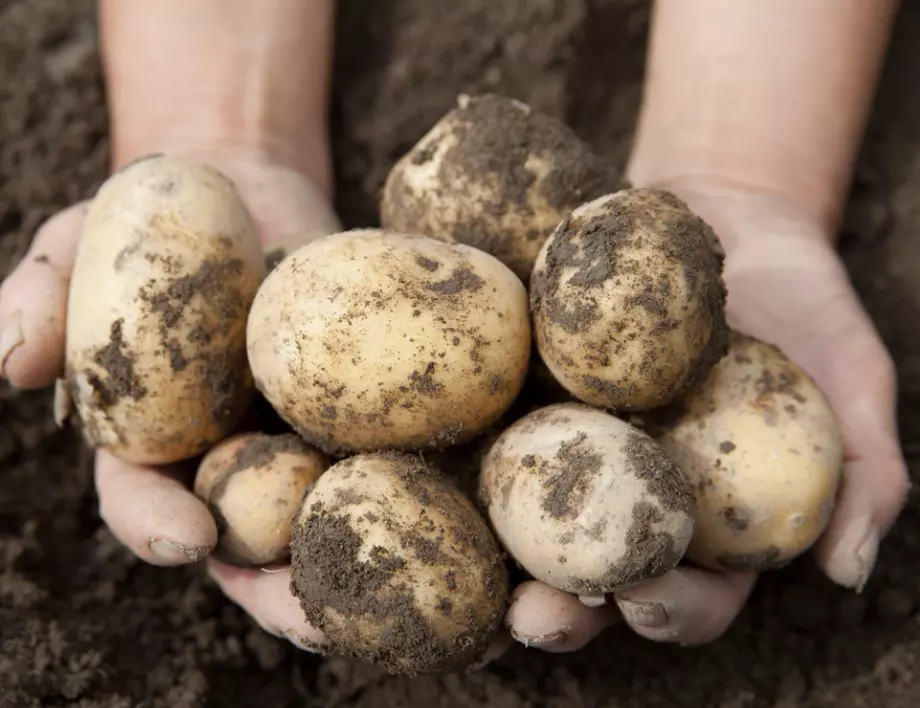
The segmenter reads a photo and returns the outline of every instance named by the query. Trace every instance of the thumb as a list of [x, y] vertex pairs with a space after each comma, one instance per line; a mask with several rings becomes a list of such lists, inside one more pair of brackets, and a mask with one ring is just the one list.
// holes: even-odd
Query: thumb
[[82, 202], [59, 212], [39, 228], [27, 254], [0, 287], [0, 373], [15, 387], [23, 389], [41, 388], [51, 384], [63, 370], [66, 313], [68, 288], [80, 236], [89, 202]]

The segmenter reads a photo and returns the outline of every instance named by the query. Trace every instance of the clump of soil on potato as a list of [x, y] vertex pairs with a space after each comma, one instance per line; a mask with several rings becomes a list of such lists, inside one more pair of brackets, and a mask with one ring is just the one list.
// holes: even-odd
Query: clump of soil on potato
[[384, 189], [380, 215], [385, 224], [395, 229], [441, 237], [484, 250], [508, 265], [526, 284], [540, 246], [563, 215], [580, 204], [626, 186], [625, 181], [611, 163], [597, 155], [569, 126], [553, 117], [501, 95], [460, 96], [458, 104], [395, 168]]
[[255, 467], [263, 466], [273, 461], [277, 454], [285, 452], [304, 453], [311, 450], [302, 438], [294, 434], [282, 434], [278, 435], [253, 438], [244, 442], [234, 456], [233, 464], [226, 468], [223, 475], [227, 478], [241, 471]]
[[[564, 212], [592, 199], [623, 187], [627, 184], [615, 169], [575, 135], [568, 126], [538, 111], [523, 112], [515, 109], [502, 97], [487, 94], [467, 98], [456, 111], [458, 145], [448, 151], [445, 162], [452, 167], [441, 177], [447, 185], [460, 178], [481, 179], [484, 173], [493, 176], [499, 188], [494, 195], [494, 204], [484, 206], [486, 210], [516, 208], [524, 214], [533, 213], [527, 197], [537, 177], [527, 164], [529, 156], [548, 154], [557, 159], [541, 187], [541, 196], [556, 210]], [[464, 224], [454, 235], [456, 240], [489, 250], [496, 247], [503, 234], [478, 231]], [[454, 168], [461, 174], [451, 174]]]
[[[546, 491], [541, 504], [544, 511], [555, 519], [576, 518], [585, 494], [588, 480], [599, 473], [603, 461], [601, 455], [592, 449], [586, 433], [580, 432], [575, 438], [561, 445], [555, 456], [562, 466], [557, 473], [549, 475], [543, 484]], [[524, 459], [524, 465], [530, 463], [531, 459]]]

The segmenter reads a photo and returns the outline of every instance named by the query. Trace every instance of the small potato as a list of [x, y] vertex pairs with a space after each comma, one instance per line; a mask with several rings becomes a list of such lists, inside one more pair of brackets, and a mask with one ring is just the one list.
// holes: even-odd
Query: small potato
[[194, 485], [194, 493], [205, 502], [217, 522], [219, 533], [218, 544], [212, 554], [217, 559], [241, 567], [260, 567], [284, 562], [289, 556], [292, 522], [299, 513], [305, 494], [329, 465], [328, 460], [323, 454], [313, 449], [295, 434], [267, 435], [259, 433], [243, 433], [221, 442], [204, 456], [199, 466]]
[[697, 525], [686, 557], [701, 566], [716, 570], [761, 571], [782, 566], [811, 547], [826, 527], [832, 513], [843, 464], [843, 444], [836, 417], [821, 390], [809, 376], [778, 349], [754, 338], [732, 331], [728, 356], [716, 365], [705, 384], [689, 394], [670, 414], [672, 420], [653, 420], [649, 430], [689, 476], [697, 496]]
[[362, 454], [344, 460], [330, 467], [306, 498], [292, 536], [292, 585], [309, 622], [323, 632], [332, 652], [382, 666], [392, 673], [413, 674], [456, 671], [476, 663], [501, 628], [510, 592], [500, 547], [473, 505], [447, 477], [418, 458], [401, 452]]
[[254, 225], [233, 184], [213, 168], [179, 157], [158, 155], [134, 163], [111, 177], [98, 191], [87, 216], [70, 283], [67, 312], [65, 379], [57, 385], [56, 418], [67, 417], [71, 400], [89, 443], [136, 464], [163, 464], [194, 457], [230, 433], [243, 414], [254, 390], [246, 357], [245, 328], [249, 307], [266, 270]]
[[560, 590], [588, 596], [613, 592], [664, 574], [679, 562], [690, 540], [694, 524], [693, 493], [685, 476], [653, 439], [640, 430], [607, 413], [576, 402], [549, 405], [518, 420], [501, 435], [482, 461], [481, 495], [498, 538], [515, 560], [534, 578]]
[[488, 94], [476, 97], [460, 96], [459, 106], [445, 115], [392, 169], [385, 183], [380, 206], [381, 222], [385, 228], [410, 233], [419, 233], [474, 246], [497, 257], [527, 283], [542, 243], [567, 212], [582, 203], [625, 186], [617, 170], [596, 155], [568, 126], [515, 100]]
[[713, 231], [671, 193], [646, 189], [629, 189], [601, 197], [578, 208], [558, 226], [542, 248], [531, 282], [531, 307], [537, 350], [550, 372], [574, 396], [591, 405], [623, 412], [645, 410], [664, 405], [680, 396], [692, 382], [702, 379], [727, 348], [727, 328], [724, 311], [725, 290], [721, 275], [722, 259]]
[[311, 443], [333, 455], [389, 449], [437, 449], [471, 440], [511, 406], [524, 383], [532, 346], [526, 292], [520, 281], [496, 259], [471, 247], [443, 243], [433, 239], [371, 229], [345, 232], [317, 240], [288, 255], [266, 278], [253, 304], [248, 325], [249, 358], [258, 388], [285, 420]]

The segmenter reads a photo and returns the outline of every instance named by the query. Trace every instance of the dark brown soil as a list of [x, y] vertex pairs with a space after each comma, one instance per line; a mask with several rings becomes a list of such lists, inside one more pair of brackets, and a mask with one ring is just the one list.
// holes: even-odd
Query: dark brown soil
[[[920, 694], [920, 507], [914, 498], [881, 551], [877, 570], [862, 596], [833, 587], [806, 560], [764, 577], [739, 621], [720, 642], [698, 649], [658, 646], [616, 628], [576, 655], [554, 656], [518, 647], [490, 668], [467, 675], [405, 679], [345, 659], [320, 659], [269, 637], [213, 588], [200, 568], [161, 569], [137, 562], [111, 538], [98, 517], [88, 456], [73, 432], [58, 432], [52, 421], [50, 391], [19, 395], [1, 388], [0, 407], [0, 706], [78, 705], [89, 707], [171, 706], [327, 706], [385, 708], [429, 706], [668, 708], [909, 708]], [[375, 224], [377, 195], [390, 166], [453, 106], [458, 93], [489, 91], [512, 96], [568, 121], [580, 136], [620, 167], [626, 158], [639, 96], [648, 13], [646, 0], [465, 0], [446, 4], [421, 0], [342, 0], [340, 13], [335, 101], [335, 148], [340, 212], [349, 226]], [[105, 176], [107, 126], [89, 0], [0, 0], [0, 276], [21, 258], [37, 225], [56, 210], [92, 193]], [[841, 244], [859, 289], [899, 365], [902, 439], [916, 479], [920, 459], [920, 198], [920, 6], [905, 2], [873, 120], [861, 157]]]
[[308, 453], [310, 449], [300, 436], [291, 433], [273, 436], [256, 436], [246, 439], [235, 453], [232, 464], [223, 471], [223, 475], [227, 478], [241, 471], [255, 467], [260, 467], [270, 464], [279, 453]]

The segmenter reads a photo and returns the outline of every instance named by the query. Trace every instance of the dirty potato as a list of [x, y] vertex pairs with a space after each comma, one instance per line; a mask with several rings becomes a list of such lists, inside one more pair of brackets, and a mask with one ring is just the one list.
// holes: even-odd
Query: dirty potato
[[162, 464], [196, 456], [227, 435], [242, 416], [254, 390], [244, 348], [247, 312], [266, 269], [252, 220], [233, 184], [215, 169], [180, 157], [159, 154], [132, 164], [110, 178], [99, 190], [87, 215], [70, 282], [67, 311], [65, 377], [57, 386], [56, 416], [60, 423], [75, 408], [88, 442], [133, 463]]
[[694, 523], [693, 492], [680, 469], [648, 434], [611, 415], [578, 402], [548, 405], [518, 420], [500, 436], [483, 459], [480, 484], [482, 497], [499, 540], [517, 562], [536, 579], [558, 589], [584, 596], [595, 596], [619, 590], [664, 574], [678, 564], [691, 538]]
[[729, 354], [716, 365], [707, 381], [669, 412], [670, 421], [657, 415], [648, 429], [692, 480], [697, 499], [697, 524], [686, 558], [714, 570], [761, 571], [782, 566], [811, 547], [826, 527], [832, 513], [843, 464], [843, 444], [836, 417], [822, 391], [811, 378], [776, 347], [737, 332], [731, 332]]
[[518, 101], [488, 94], [474, 97], [460, 96], [457, 107], [445, 115], [392, 169], [386, 180], [380, 205], [381, 223], [385, 228], [410, 233], [420, 233], [471, 245], [497, 257], [527, 283], [542, 243], [567, 212], [582, 203], [625, 186], [618, 172], [598, 156], [564, 124]]
[[294, 527], [292, 549], [292, 586], [310, 623], [323, 632], [329, 652], [378, 664], [392, 673], [413, 674], [457, 671], [478, 661], [502, 625], [509, 592], [507, 575], [498, 544], [472, 504], [445, 475], [411, 454], [392, 452], [352, 456], [330, 467], [308, 495]]
[[594, 406], [623, 411], [645, 410], [669, 403], [681, 395], [688, 385], [704, 377], [727, 348], [727, 328], [724, 312], [725, 290], [721, 275], [722, 257], [713, 231], [671, 193], [646, 189], [628, 189], [599, 198], [578, 208], [556, 228], [541, 250], [531, 281], [531, 307], [537, 350], [551, 373], [575, 397]]
[[328, 466], [327, 457], [309, 446], [296, 434], [267, 435], [260, 433], [243, 433], [224, 440], [206, 454], [199, 465], [194, 484], [194, 492], [208, 507], [217, 522], [219, 534], [218, 543], [212, 554], [215, 558], [239, 567], [259, 567], [284, 562], [289, 556], [292, 522], [299, 512], [305, 494]]
[[470, 247], [372, 229], [350, 231], [318, 239], [287, 256], [266, 278], [253, 303], [248, 326], [249, 359], [260, 391], [290, 425], [312, 443], [331, 454], [392, 449], [436, 449], [468, 441], [495, 421], [515, 401], [526, 375], [532, 342], [526, 292], [520, 281], [497, 259]]

